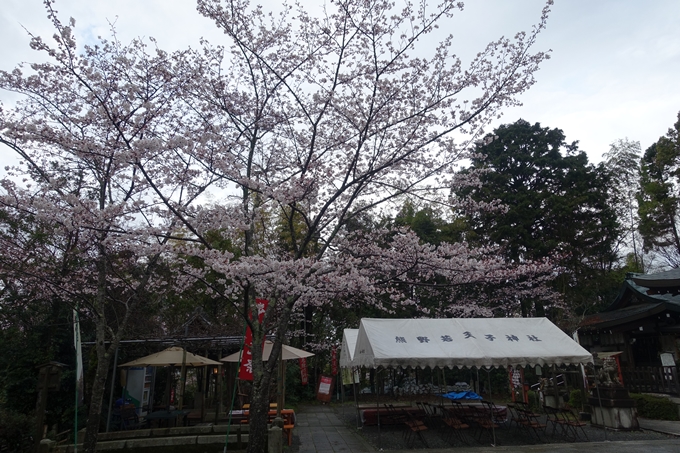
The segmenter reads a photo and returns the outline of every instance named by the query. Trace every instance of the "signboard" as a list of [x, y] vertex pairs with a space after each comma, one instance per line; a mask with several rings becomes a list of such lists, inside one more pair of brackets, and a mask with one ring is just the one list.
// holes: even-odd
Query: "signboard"
[[660, 356], [661, 362], [663, 367], [672, 367], [676, 366], [672, 353], [661, 353]]
[[319, 382], [317, 390], [317, 400], [325, 402], [330, 402], [332, 393], [333, 381], [332, 377], [321, 376]]

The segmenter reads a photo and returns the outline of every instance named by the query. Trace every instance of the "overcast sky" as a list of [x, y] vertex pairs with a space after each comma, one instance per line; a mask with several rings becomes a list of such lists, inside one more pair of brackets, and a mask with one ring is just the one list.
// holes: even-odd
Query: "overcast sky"
[[[614, 140], [624, 138], [640, 141], [643, 151], [673, 125], [680, 107], [680, 0], [651, 0], [646, 2], [622, 0], [556, 0], [546, 29], [539, 38], [536, 50], [552, 50], [552, 58], [546, 61], [537, 75], [538, 83], [522, 96], [523, 106], [507, 110], [498, 124], [512, 122], [520, 118], [549, 127], [563, 129], [568, 141], [578, 140], [592, 161], [598, 162]], [[136, 36], [155, 37], [162, 49], [169, 50], [198, 46], [199, 38], [204, 37], [214, 43], [224, 42], [223, 36], [210, 21], [197, 14], [193, 0], [57, 0], [56, 5], [63, 23], [71, 16], [76, 19], [76, 35], [81, 43], [92, 42], [99, 35], [108, 36], [109, 22], [115, 22], [119, 39], [125, 43]], [[529, 30], [538, 19], [544, 2], [537, 0], [470, 0], [465, 3], [465, 11], [450, 23], [442, 24], [443, 31], [453, 34], [456, 39], [455, 51], [464, 58], [479, 51], [490, 41], [503, 35], [510, 36], [521, 30]], [[22, 61], [30, 62], [43, 57], [30, 50], [27, 31], [47, 38], [53, 34], [41, 0], [0, 0], [0, 69], [9, 70]], [[306, 0], [311, 4], [320, 4], [322, 0]], [[0, 99], [7, 101], [7, 94], [0, 92]], [[261, 0], [262, 5], [281, 3]]]

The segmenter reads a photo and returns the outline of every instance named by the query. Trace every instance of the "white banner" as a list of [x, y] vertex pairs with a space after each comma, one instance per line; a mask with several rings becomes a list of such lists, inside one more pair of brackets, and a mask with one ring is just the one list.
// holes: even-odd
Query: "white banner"
[[74, 345], [76, 353], [76, 382], [77, 402], [79, 406], [84, 403], [84, 393], [83, 370], [82, 349], [78, 314], [75, 308], [73, 312], [74, 328]]

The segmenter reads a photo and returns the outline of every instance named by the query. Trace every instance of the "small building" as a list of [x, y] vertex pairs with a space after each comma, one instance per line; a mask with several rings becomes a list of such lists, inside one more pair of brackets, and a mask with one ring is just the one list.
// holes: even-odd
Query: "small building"
[[621, 352], [617, 357], [624, 381], [624, 385], [632, 391], [680, 394], [680, 388], [678, 384], [676, 364], [680, 356], [680, 268], [669, 271], [653, 274], [628, 274], [620, 292], [615, 301], [602, 312], [585, 317], [579, 325], [579, 340], [582, 346], [592, 353], [600, 352], [604, 353]]

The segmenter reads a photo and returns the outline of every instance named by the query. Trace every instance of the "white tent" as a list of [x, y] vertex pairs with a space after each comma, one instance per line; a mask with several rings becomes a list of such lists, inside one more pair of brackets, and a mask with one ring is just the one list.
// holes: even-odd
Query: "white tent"
[[353, 360], [359, 329], [344, 329], [343, 334], [343, 338], [340, 356], [340, 367], [344, 368], [348, 368], [353, 366]]
[[380, 366], [387, 367], [498, 367], [536, 365], [554, 365], [588, 363], [593, 361], [592, 355], [546, 318], [469, 318], [447, 319], [379, 319], [363, 318], [360, 325], [352, 366], [362, 366], [373, 368]]

